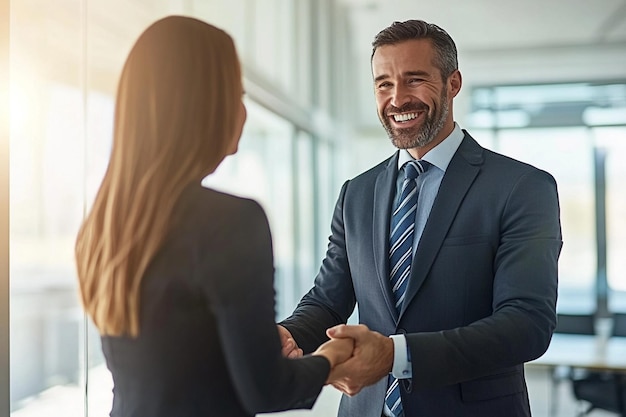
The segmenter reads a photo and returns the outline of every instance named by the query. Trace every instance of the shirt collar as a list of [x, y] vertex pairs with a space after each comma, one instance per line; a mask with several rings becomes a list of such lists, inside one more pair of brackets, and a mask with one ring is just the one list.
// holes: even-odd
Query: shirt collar
[[[454, 154], [460, 145], [464, 137], [464, 133], [456, 122], [455, 122], [453, 130], [450, 135], [426, 154], [423, 159], [445, 172]], [[398, 166], [398, 171], [403, 165], [403, 164], [414, 159], [405, 148], [399, 151]]]

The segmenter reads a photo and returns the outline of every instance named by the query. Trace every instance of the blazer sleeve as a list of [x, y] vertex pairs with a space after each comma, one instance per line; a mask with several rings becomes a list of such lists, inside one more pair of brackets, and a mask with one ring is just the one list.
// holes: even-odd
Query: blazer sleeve
[[[447, 385], [496, 373], [502, 370], [534, 359], [542, 355], [547, 348], [556, 323], [557, 265], [562, 244], [559, 215], [559, 206], [556, 185], [553, 176], [533, 168], [520, 177], [506, 198], [500, 218], [493, 220], [500, 223], [500, 239], [493, 256], [493, 295], [492, 314], [466, 326], [442, 331], [407, 334], [407, 339], [412, 359], [413, 383], [416, 388]], [[471, 281], [472, 276], [463, 278]]]
[[355, 308], [356, 300], [347, 253], [344, 223], [344, 202], [347, 189], [350, 181], [346, 181], [342, 187], [335, 207], [331, 224], [331, 234], [326, 254], [312, 289], [302, 298], [292, 315], [280, 323], [289, 330], [299, 346], [306, 353], [310, 353], [328, 339], [325, 332], [329, 328], [339, 324], [345, 324]]
[[221, 225], [218, 232], [209, 237], [207, 272], [216, 278], [208, 280], [204, 288], [217, 322], [219, 337], [232, 381], [243, 405], [252, 413], [279, 411], [292, 408], [311, 408], [320, 392], [330, 371], [330, 364], [326, 358], [319, 356], [308, 356], [298, 359], [287, 359], [283, 357], [275, 320], [273, 276], [274, 272], [271, 237], [268, 223], [262, 208], [255, 202], [248, 200], [238, 200], [242, 203], [231, 208], [227, 218], [219, 219]]

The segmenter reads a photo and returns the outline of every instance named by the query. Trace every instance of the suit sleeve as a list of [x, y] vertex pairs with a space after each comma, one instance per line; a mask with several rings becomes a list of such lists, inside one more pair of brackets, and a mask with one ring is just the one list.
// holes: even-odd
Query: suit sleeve
[[210, 239], [214, 246], [209, 248], [212, 272], [217, 278], [210, 281], [212, 286], [205, 289], [217, 321], [219, 336], [232, 381], [243, 405], [252, 413], [278, 411], [293, 408], [311, 408], [320, 392], [329, 373], [330, 365], [326, 357], [310, 356], [295, 360], [283, 358], [275, 321], [273, 277], [274, 273], [271, 238], [267, 218], [258, 204], [245, 200], [246, 204], [234, 208], [228, 219], [223, 219], [221, 231]]
[[542, 355], [547, 348], [556, 323], [557, 263], [562, 244], [560, 227], [558, 198], [554, 178], [541, 170], [533, 170], [520, 177], [508, 195], [500, 220], [500, 241], [495, 251], [493, 262], [494, 273], [492, 314], [466, 326], [443, 331], [407, 334], [407, 339], [412, 357], [413, 383], [416, 388], [448, 385], [483, 376], [532, 360]]
[[335, 207], [331, 224], [331, 234], [326, 254], [319, 272], [315, 280], [313, 288], [304, 296], [291, 316], [280, 323], [289, 330], [301, 349], [306, 353], [310, 353], [327, 340], [326, 329], [347, 322], [355, 307], [356, 301], [347, 254], [343, 215], [343, 204], [347, 188], [350, 182], [346, 181], [342, 188]]

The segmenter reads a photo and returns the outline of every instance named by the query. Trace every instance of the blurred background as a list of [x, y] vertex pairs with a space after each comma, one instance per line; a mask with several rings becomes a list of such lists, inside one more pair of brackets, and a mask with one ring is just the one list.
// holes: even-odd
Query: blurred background
[[[560, 264], [558, 312], [603, 315], [626, 311], [626, 69], [626, 0], [525, 0], [445, 0], [437, 2], [399, 0], [1, 0], [0, 7], [1, 85], [8, 88], [9, 117], [3, 116], [0, 155], [9, 155], [1, 160], [2, 222], [2, 237], [1, 270], [0, 358], [10, 362], [10, 393], [6, 407], [12, 417], [51, 416], [108, 416], [112, 385], [101, 354], [97, 333], [80, 309], [73, 254], [75, 236], [84, 213], [90, 205], [106, 167], [112, 136], [114, 94], [122, 64], [135, 39], [152, 21], [170, 14], [191, 15], [223, 28], [234, 37], [244, 68], [248, 117], [237, 156], [228, 158], [215, 174], [205, 180], [206, 185], [257, 199], [269, 215], [275, 247], [277, 320], [287, 316], [312, 283], [325, 251], [335, 199], [342, 182], [395, 152], [377, 118], [370, 71], [371, 42], [376, 33], [396, 20], [421, 19], [443, 26], [457, 43], [463, 88], [455, 103], [455, 119], [484, 146], [552, 172], [559, 186], [564, 244]], [[549, 376], [529, 371], [530, 401], [536, 416], [547, 415]], [[294, 412], [290, 415], [328, 416], [336, 413], [337, 391], [326, 389], [312, 412]], [[561, 411], [574, 416], [566, 402]]]

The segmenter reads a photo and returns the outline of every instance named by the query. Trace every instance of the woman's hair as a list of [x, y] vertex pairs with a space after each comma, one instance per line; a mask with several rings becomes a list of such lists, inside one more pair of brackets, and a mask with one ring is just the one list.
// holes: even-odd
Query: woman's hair
[[79, 230], [75, 250], [82, 303], [102, 335], [128, 335], [134, 337], [139, 335], [140, 286], [143, 275], [168, 233], [175, 205], [182, 191], [188, 184], [201, 181], [203, 177], [214, 171], [227, 154], [237, 133], [237, 116], [241, 105], [242, 85], [240, 66], [232, 38], [222, 30], [194, 18], [170, 15], [154, 23], [141, 34], [129, 54], [120, 77], [116, 99], [113, 144], [109, 164], [92, 207]]
[[435, 60], [434, 64], [440, 71], [443, 79], [447, 79], [454, 71], [458, 69], [457, 50], [456, 46], [453, 40], [447, 32], [438, 26], [421, 20], [410, 20], [402, 22], [394, 22], [388, 27], [379, 32], [375, 37], [372, 43], [372, 59], [378, 47], [385, 45], [391, 45], [410, 40], [423, 39], [428, 39], [431, 41], [435, 51]]

